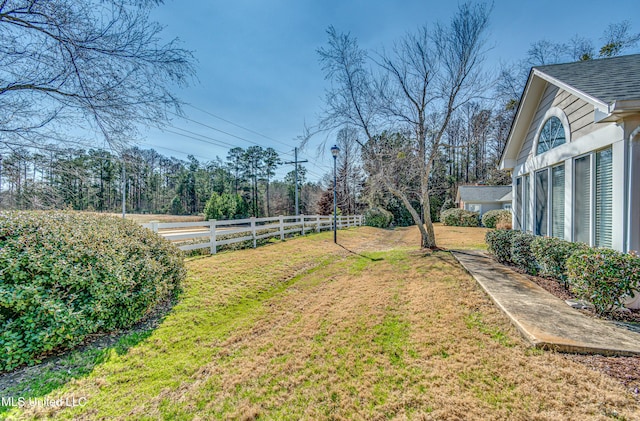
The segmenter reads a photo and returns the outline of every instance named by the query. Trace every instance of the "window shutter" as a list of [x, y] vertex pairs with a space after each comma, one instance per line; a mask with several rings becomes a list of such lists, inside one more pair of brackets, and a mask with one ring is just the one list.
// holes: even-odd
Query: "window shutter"
[[612, 247], [612, 152], [610, 148], [596, 153], [596, 159], [595, 212], [595, 245], [599, 247]]
[[564, 164], [552, 168], [552, 195], [551, 199], [552, 203], [551, 207], [552, 209], [552, 236], [559, 238], [564, 238], [564, 226], [565, 188], [565, 171]]
[[591, 178], [590, 155], [575, 159], [574, 166], [574, 241], [590, 244], [590, 224], [591, 202], [590, 180]]

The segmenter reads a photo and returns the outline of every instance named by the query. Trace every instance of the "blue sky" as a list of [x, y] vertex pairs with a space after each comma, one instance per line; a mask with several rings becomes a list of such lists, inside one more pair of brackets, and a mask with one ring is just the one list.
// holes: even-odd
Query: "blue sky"
[[[326, 29], [332, 24], [339, 31], [352, 33], [364, 48], [379, 49], [391, 46], [394, 40], [422, 25], [436, 21], [447, 22], [457, 9], [458, 2], [422, 0], [387, 1], [381, 0], [243, 0], [223, 1], [191, 0], [187, 1], [167, 0], [153, 11], [152, 18], [165, 26], [164, 35], [168, 38], [179, 37], [184, 48], [192, 51], [197, 61], [197, 80], [189, 87], [176, 92], [182, 100], [196, 107], [187, 106], [183, 109], [191, 121], [175, 118], [169, 130], [196, 137], [180, 129], [207, 136], [207, 143], [165, 131], [151, 130], [143, 133], [143, 147], [153, 147], [160, 153], [183, 159], [190, 153], [202, 161], [225, 157], [230, 145], [246, 148], [255, 143], [276, 149], [285, 160], [293, 159], [291, 153], [305, 125], [314, 125], [322, 109], [324, 92], [328, 86], [320, 67], [316, 50], [326, 44]], [[609, 23], [631, 20], [634, 33], [640, 31], [636, 18], [640, 8], [636, 0], [607, 1], [534, 1], [496, 0], [491, 17], [486, 64], [487, 70], [496, 70], [501, 62], [513, 62], [523, 58], [532, 42], [543, 39], [555, 42], [567, 42], [575, 33], [590, 38], [598, 45], [603, 31]], [[315, 180], [330, 169], [330, 152], [318, 153], [317, 147], [324, 138], [318, 137], [300, 156], [314, 162], [307, 165], [310, 179]], [[277, 173], [277, 179], [293, 168], [289, 164]]]

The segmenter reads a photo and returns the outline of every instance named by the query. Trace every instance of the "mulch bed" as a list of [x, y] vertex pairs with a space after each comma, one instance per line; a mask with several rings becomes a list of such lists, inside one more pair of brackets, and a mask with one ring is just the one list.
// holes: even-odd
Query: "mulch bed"
[[[564, 357], [575, 362], [583, 365], [593, 370], [598, 371], [615, 379], [631, 392], [636, 398], [640, 400], [640, 356], [630, 357], [614, 357], [598, 355], [563, 354]], [[605, 320], [625, 323], [629, 323], [631, 328], [640, 332], [640, 310], [629, 310], [616, 312], [609, 317], [605, 318], [598, 316], [593, 309], [581, 309], [580, 311], [587, 315]], [[559, 282], [553, 279], [525, 274], [529, 279], [553, 295], [563, 300], [574, 300], [577, 298]], [[524, 274], [522, 271], [514, 267], [510, 268]]]

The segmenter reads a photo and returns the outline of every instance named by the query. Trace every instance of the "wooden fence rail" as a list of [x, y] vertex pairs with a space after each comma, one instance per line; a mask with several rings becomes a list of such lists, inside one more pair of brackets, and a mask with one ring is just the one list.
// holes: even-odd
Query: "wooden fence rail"
[[[298, 234], [305, 235], [310, 232], [319, 232], [325, 230], [333, 230], [333, 215], [300, 215], [298, 216], [283, 216], [263, 218], [252, 218], [233, 220], [212, 220], [197, 222], [186, 222], [164, 223], [154, 221], [142, 224], [143, 227], [148, 228], [176, 244], [183, 251], [209, 248], [211, 254], [215, 254], [219, 246], [248, 241], [252, 241], [254, 249], [257, 245], [257, 240], [273, 237], [278, 237], [282, 240], [288, 235]], [[364, 225], [364, 219], [362, 215], [337, 216], [337, 228], [341, 229]]]

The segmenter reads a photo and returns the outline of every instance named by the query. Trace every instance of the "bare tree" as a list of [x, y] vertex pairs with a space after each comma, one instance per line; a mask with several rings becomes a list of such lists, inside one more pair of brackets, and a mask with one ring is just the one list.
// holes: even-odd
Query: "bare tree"
[[[488, 23], [489, 9], [485, 4], [473, 5], [467, 3], [461, 5], [448, 25], [436, 24], [431, 29], [426, 26], [406, 36], [396, 45], [391, 54], [381, 53], [376, 60], [369, 60], [367, 52], [359, 48], [355, 39], [348, 34], [337, 34], [333, 28], [329, 28], [329, 46], [318, 51], [327, 77], [334, 84], [327, 95], [327, 112], [321, 125], [328, 128], [351, 123], [365, 134], [366, 143], [361, 143], [365, 153], [376, 162], [377, 177], [391, 193], [398, 197], [411, 214], [421, 233], [421, 247], [434, 248], [436, 244], [430, 212], [430, 175], [445, 132], [455, 111], [461, 106], [477, 96], [485, 35]], [[406, 190], [403, 183], [395, 182], [398, 175], [392, 169], [414, 171], [419, 178], [419, 195], [421, 210], [411, 205], [411, 192]], [[398, 142], [381, 142], [375, 137], [385, 131], [389, 133], [406, 133], [411, 142], [411, 151], [406, 150], [406, 145], [399, 151], [389, 150]], [[396, 165], [400, 159], [411, 159], [411, 165]]]
[[592, 59], [595, 55], [593, 42], [589, 39], [575, 34], [569, 41], [570, 56], [573, 61], [584, 61]]
[[160, 1], [94, 0], [2, 0], [0, 4], [0, 133], [2, 140], [32, 146], [47, 142], [68, 144], [75, 131], [80, 130], [97, 134], [111, 147], [122, 146], [135, 135], [139, 124], [157, 125], [168, 120], [167, 112], [179, 112], [179, 102], [170, 89], [174, 85], [183, 86], [194, 73], [191, 53], [177, 46], [176, 39], [167, 43], [161, 41], [161, 26], [149, 19], [151, 7]]
[[608, 25], [603, 34], [602, 40], [604, 41], [604, 45], [600, 49], [598, 54], [602, 57], [611, 57], [619, 55], [625, 50], [636, 46], [640, 40], [640, 33], [630, 33], [631, 27], [630, 21], [624, 21], [617, 23]]
[[561, 62], [569, 50], [569, 48], [566, 44], [556, 43], [543, 39], [532, 43], [527, 53], [526, 67], [529, 67], [541, 65], [553, 64]]
[[356, 130], [348, 127], [339, 130], [336, 139], [336, 145], [340, 148], [340, 152], [337, 158], [337, 205], [342, 210], [343, 214], [352, 215], [357, 212], [358, 198], [361, 194], [362, 188], [364, 182], [358, 147]]

